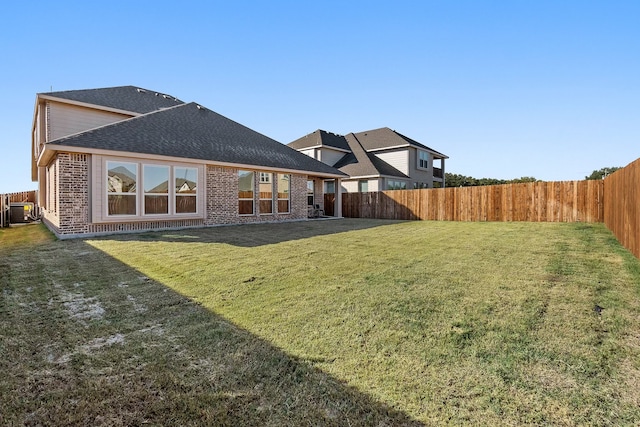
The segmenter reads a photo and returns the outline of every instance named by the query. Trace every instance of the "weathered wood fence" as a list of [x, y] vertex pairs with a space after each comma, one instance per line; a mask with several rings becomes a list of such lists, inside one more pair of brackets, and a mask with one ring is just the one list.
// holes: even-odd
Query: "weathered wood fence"
[[[342, 216], [349, 217], [411, 220], [487, 221], [574, 222], [602, 222], [604, 218], [604, 186], [602, 180], [589, 180], [585, 181], [542, 182], [436, 189], [400, 190], [364, 193], [343, 193]], [[325, 207], [330, 198], [334, 195], [326, 195]]]
[[628, 165], [605, 178], [604, 183], [605, 200], [604, 219], [605, 224], [614, 234], [623, 246], [630, 250], [636, 257], [640, 258], [640, 158]]
[[35, 190], [31, 191], [11, 193], [6, 194], [10, 199], [10, 203], [17, 203], [26, 202], [37, 203], [36, 195], [36, 191]]

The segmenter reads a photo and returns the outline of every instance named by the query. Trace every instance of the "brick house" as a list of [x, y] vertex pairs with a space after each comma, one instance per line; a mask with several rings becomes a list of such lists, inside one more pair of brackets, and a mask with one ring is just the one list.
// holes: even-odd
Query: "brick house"
[[[44, 223], [60, 238], [245, 223], [305, 220], [308, 216], [308, 182], [317, 182], [316, 203], [322, 204], [322, 182], [333, 179], [338, 187], [344, 174], [333, 168], [195, 103], [185, 103], [172, 96], [132, 86], [44, 93], [37, 94], [32, 129], [32, 179], [38, 182], [39, 200]], [[340, 217], [341, 201], [336, 197], [335, 212]]]
[[[340, 135], [322, 130], [317, 130], [288, 144], [292, 148], [335, 168], [349, 176], [342, 181], [341, 192], [370, 192], [388, 190], [445, 187], [444, 163], [447, 156], [389, 128], [385, 127], [362, 132]], [[324, 192], [334, 193], [334, 181], [327, 181], [324, 186]]]

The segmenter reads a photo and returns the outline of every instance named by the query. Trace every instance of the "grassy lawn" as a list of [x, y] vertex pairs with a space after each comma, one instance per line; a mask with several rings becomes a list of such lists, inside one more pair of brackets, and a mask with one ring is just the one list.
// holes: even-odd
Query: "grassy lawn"
[[367, 220], [345, 220], [239, 226], [131, 235], [81, 241], [55, 241], [42, 227], [32, 226], [0, 231], [0, 369], [6, 381], [0, 382], [0, 424], [81, 424], [346, 425], [459, 424], [482, 425], [556, 424], [563, 425], [637, 425], [640, 421], [640, 263], [621, 247], [602, 224], [402, 222]]

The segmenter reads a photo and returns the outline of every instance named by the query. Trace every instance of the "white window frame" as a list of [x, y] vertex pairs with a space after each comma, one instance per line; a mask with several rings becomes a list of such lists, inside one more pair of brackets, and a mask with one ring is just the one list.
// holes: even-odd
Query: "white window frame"
[[[171, 182], [170, 190], [173, 190], [172, 205], [173, 203], [173, 214], [177, 216], [192, 215], [198, 212], [199, 206], [198, 200], [199, 188], [199, 169], [191, 166], [183, 165], [176, 165], [171, 168], [170, 174]], [[180, 193], [175, 190], [175, 182], [178, 177], [175, 171], [177, 168], [186, 169], [192, 169], [196, 171], [196, 193]], [[196, 205], [196, 212], [187, 212], [177, 213], [177, 200], [178, 196], [183, 197], [196, 197], [195, 207]]]
[[[143, 172], [142, 175], [143, 183], [142, 191], [143, 189], [141, 205], [142, 203], [142, 212], [145, 217], [158, 215], [167, 216], [172, 214], [170, 194], [171, 192], [171, 180], [173, 168], [167, 165], [162, 165], [147, 163], [142, 163], [141, 168]], [[145, 171], [146, 167], [168, 168], [167, 181], [167, 193], [147, 193], [145, 189], [145, 185], [146, 173]], [[167, 198], [167, 213], [146, 213], [146, 196], [163, 196]], [[139, 186], [136, 188], [140, 188]]]
[[[92, 159], [92, 170], [94, 170], [92, 185], [94, 195], [91, 198], [91, 220], [95, 223], [115, 223], [125, 221], [148, 221], [182, 219], [202, 219], [204, 215], [204, 191], [203, 187], [204, 173], [204, 165], [198, 164], [147, 160], [136, 158], [94, 155]], [[155, 195], [155, 193], [146, 193], [144, 187], [144, 166], [160, 166], [169, 167], [168, 214], [145, 214], [145, 194]], [[196, 170], [196, 193], [192, 196], [195, 197], [196, 212], [182, 213], [176, 213], [175, 199], [176, 195], [174, 177], [176, 168], [187, 168]], [[123, 193], [109, 192], [108, 185], [109, 165], [115, 163], [136, 164], [136, 193]], [[110, 195], [121, 195], [136, 195], [136, 214], [118, 215], [109, 214], [109, 205], [108, 200]]]
[[[240, 198], [239, 195], [240, 191], [238, 187], [238, 216], [251, 216], [255, 215], [256, 209], [256, 204], [255, 200], [256, 196], [255, 185], [255, 172], [247, 170], [238, 170], [237, 176], [239, 181], [241, 172], [249, 172], [252, 176], [252, 198]], [[240, 213], [240, 207], [239, 205], [241, 201], [252, 201], [252, 212], [244, 214]]]
[[[260, 180], [258, 187], [258, 204], [260, 212], [260, 215], [274, 215], [274, 197], [273, 172], [259, 172]], [[271, 198], [262, 198], [261, 193], [261, 185], [266, 185], [264, 184], [269, 184], [271, 189]], [[270, 212], [262, 212], [262, 202], [267, 200], [270, 202], [271, 210]]]
[[[291, 174], [285, 174], [277, 173], [277, 179], [278, 187], [276, 190], [276, 195], [277, 201], [276, 206], [277, 210], [277, 214], [290, 214], [291, 210]], [[288, 191], [286, 192], [287, 198], [281, 198], [280, 195], [281, 194], [279, 186], [281, 181], [281, 177], [289, 177], [285, 180], [288, 182]], [[280, 206], [279, 202], [282, 200], [287, 200], [287, 211], [280, 211]]]
[[[128, 160], [112, 160], [110, 159], [105, 161], [105, 186], [104, 190], [105, 194], [105, 213], [106, 217], [119, 219], [124, 218], [132, 218], [141, 217], [140, 213], [141, 211], [139, 193], [141, 179], [140, 168], [140, 163]], [[109, 163], [117, 163], [135, 165], [136, 171], [135, 173], [136, 177], [135, 192], [109, 192]], [[135, 207], [136, 209], [134, 214], [109, 214], [109, 196], [135, 196]]]
[[[429, 167], [430, 153], [426, 151], [422, 150], [418, 150], [417, 161], [417, 168], [423, 170], [427, 170]], [[424, 154], [426, 158], [422, 158]], [[424, 161], [424, 165], [423, 167], [423, 163]]]

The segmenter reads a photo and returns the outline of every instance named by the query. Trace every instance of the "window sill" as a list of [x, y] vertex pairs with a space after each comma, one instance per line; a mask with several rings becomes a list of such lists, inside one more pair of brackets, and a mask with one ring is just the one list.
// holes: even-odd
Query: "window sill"
[[204, 219], [204, 215], [200, 214], [160, 214], [158, 215], [148, 215], [146, 216], [130, 215], [108, 216], [92, 222], [95, 223], [108, 223], [131, 222], [160, 221], [176, 221], [188, 219]]

